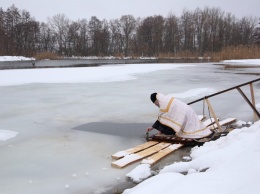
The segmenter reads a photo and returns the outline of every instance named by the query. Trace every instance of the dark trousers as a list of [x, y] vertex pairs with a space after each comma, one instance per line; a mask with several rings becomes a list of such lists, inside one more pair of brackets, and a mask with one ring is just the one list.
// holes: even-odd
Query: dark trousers
[[169, 135], [174, 135], [175, 133], [175, 131], [171, 128], [167, 126], [162, 124], [157, 120], [153, 125], [152, 127], [156, 129], [162, 133], [162, 134]]

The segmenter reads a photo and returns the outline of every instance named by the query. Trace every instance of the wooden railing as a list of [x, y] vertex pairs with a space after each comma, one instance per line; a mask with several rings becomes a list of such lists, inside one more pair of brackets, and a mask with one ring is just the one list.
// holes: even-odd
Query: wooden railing
[[[209, 101], [209, 98], [235, 89], [239, 92], [248, 104], [252, 109], [254, 113], [254, 118], [256, 122], [259, 118], [260, 120], [260, 114], [257, 110], [255, 106], [255, 101], [253, 85], [254, 82], [260, 81], [260, 78], [235, 86], [221, 91], [220, 91], [204, 97], [193, 101], [187, 104], [190, 105], [200, 101], [205, 100], [209, 108], [209, 109], [213, 116], [219, 129], [221, 129], [221, 128], [218, 121], [212, 106]], [[250, 85], [251, 97], [251, 101], [250, 101], [241, 89], [240, 87], [245, 86], [247, 85]]]

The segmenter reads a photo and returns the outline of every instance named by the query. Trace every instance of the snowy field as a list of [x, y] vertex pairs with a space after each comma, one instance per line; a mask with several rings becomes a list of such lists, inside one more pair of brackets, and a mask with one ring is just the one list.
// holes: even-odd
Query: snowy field
[[[258, 182], [260, 171], [259, 161], [260, 157], [259, 141], [260, 135], [260, 123], [256, 122], [250, 126], [235, 130], [228, 135], [214, 142], [207, 143], [203, 146], [193, 148], [190, 156], [191, 162], [178, 162], [168, 165], [160, 170], [159, 174], [147, 179], [151, 175], [153, 170], [150, 166], [135, 164], [120, 170], [111, 167], [111, 155], [118, 151], [130, 148], [146, 141], [141, 135], [145, 133], [145, 128], [137, 129], [136, 137], [128, 137], [127, 132], [123, 135], [119, 135], [108, 128], [102, 127], [103, 133], [95, 133], [100, 123], [104, 122], [125, 124], [130, 123], [138, 123], [149, 126], [155, 121], [158, 109], [150, 102], [149, 95], [154, 92], [160, 92], [173, 95], [187, 103], [203, 96], [258, 78], [257, 76], [236, 74], [232, 71], [223, 70], [217, 65], [209, 64], [147, 64], [123, 65], [80, 68], [9, 70], [0, 71], [1, 110], [0, 115], [0, 164], [2, 168], [0, 176], [0, 194], [17, 194], [24, 193], [28, 194], [85, 193], [106, 193], [116, 185], [124, 184], [128, 176], [136, 182], [146, 179], [135, 187], [124, 192], [133, 194], [156, 193], [200, 193], [260, 193]], [[245, 122], [253, 121], [253, 113], [236, 90], [220, 97], [214, 97], [211, 101], [218, 117], [237, 117], [239, 125]], [[260, 83], [254, 83], [257, 108], [260, 111]], [[202, 104], [198, 103], [193, 106], [198, 114], [202, 114]], [[82, 129], [89, 124], [94, 124], [92, 132]], [[246, 87], [242, 87], [243, 91], [249, 96], [250, 90]], [[253, 60], [250, 64], [260, 64], [260, 60]], [[244, 61], [236, 61], [236, 64], [248, 64]]]

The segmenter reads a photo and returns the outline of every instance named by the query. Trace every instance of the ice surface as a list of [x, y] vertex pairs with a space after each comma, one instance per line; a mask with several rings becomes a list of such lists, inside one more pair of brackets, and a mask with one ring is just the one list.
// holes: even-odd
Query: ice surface
[[[145, 142], [144, 138], [139, 136], [142, 132], [145, 136], [145, 128], [132, 129], [140, 132], [136, 136], [128, 137], [127, 133], [120, 136], [115, 135], [116, 131], [111, 132], [111, 125], [107, 124], [107, 128], [102, 125], [98, 126], [94, 123], [146, 123], [147, 127], [155, 121], [158, 110], [150, 101], [149, 97], [151, 93], [156, 92], [179, 95], [186, 103], [212, 92], [225, 89], [257, 78], [256, 76], [235, 74], [231, 71], [225, 71], [220, 68], [222, 67], [210, 64], [168, 64], [166, 69], [164, 65], [144, 64], [134, 65], [110, 66], [104, 71], [103, 67], [97, 67], [89, 69], [80, 68], [69, 72], [65, 69], [6, 70], [0, 71], [1, 82], [0, 129], [17, 132], [16, 136], [5, 141], [0, 141], [0, 153], [1, 157], [0, 164], [2, 168], [0, 176], [0, 193], [16, 194], [24, 193], [28, 194], [63, 193], [93, 193], [97, 191], [104, 192], [116, 184], [125, 182], [125, 175], [138, 164], [133, 164], [126, 168], [120, 170], [111, 167], [111, 155], [118, 151], [130, 148]], [[235, 117], [240, 120], [252, 121], [253, 117], [252, 111], [236, 90], [211, 99], [210, 100], [218, 117]], [[191, 106], [201, 115], [203, 111], [203, 103], [197, 103]], [[255, 84], [256, 103], [260, 99], [259, 84]], [[87, 124], [91, 124], [92, 130], [76, 130]], [[249, 96], [250, 89], [242, 87], [243, 91]], [[107, 132], [99, 133], [105, 129]], [[95, 134], [95, 128], [99, 132]]]

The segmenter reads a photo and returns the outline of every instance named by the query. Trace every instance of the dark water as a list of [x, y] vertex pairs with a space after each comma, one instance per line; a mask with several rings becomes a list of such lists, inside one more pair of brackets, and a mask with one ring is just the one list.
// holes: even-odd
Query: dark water
[[[148, 127], [152, 126], [152, 123], [121, 123], [103, 122], [95, 122], [91, 123], [88, 123], [78, 126], [72, 129], [78, 130], [96, 133], [98, 133], [116, 136], [131, 138], [145, 138], [146, 133], [145, 129]], [[156, 130], [153, 131], [156, 132]]]
[[0, 62], [0, 70], [7, 69], [20, 69], [41, 68], [49, 68], [56, 67], [60, 68], [65, 67], [87, 67], [103, 65], [116, 64], [130, 64], [151, 63], [188, 63], [197, 62], [195, 63], [202, 62], [208, 62], [207, 60], [191, 59], [185, 59], [187, 60], [181, 59], [66, 59], [62, 60], [51, 60], [29, 61], [6, 61]]
[[[104, 134], [130, 138], [128, 139], [135, 138], [141, 138], [145, 139], [145, 129], [153, 124], [151, 123], [123, 123], [103, 122], [91, 122], [93, 123], [88, 123], [77, 126], [73, 128], [73, 130], [77, 130], [95, 133], [99, 133]], [[192, 147], [188, 146], [186, 146], [179, 149], [177, 150], [163, 159], [152, 167], [151, 170], [155, 172], [159, 172], [164, 166], [177, 162], [182, 161], [184, 156], [188, 156], [190, 155], [190, 151]], [[138, 184], [133, 182], [128, 178], [126, 178], [124, 182], [122, 182], [119, 184], [111, 185], [111, 188], [99, 194], [110, 194], [121, 193], [126, 189], [132, 188]], [[155, 134], [158, 130], [152, 130], [149, 135]]]

